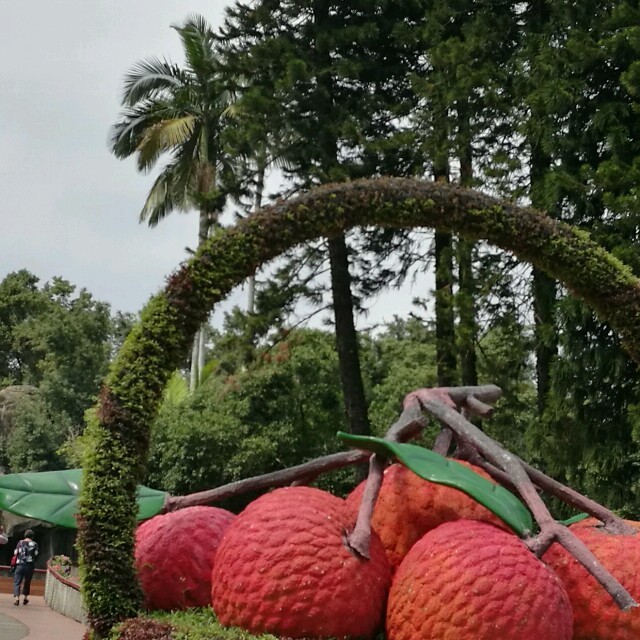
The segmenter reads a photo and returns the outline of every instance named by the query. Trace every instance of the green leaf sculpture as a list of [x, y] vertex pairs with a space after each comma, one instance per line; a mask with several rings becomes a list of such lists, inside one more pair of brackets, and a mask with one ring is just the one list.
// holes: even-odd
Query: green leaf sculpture
[[381, 438], [366, 436], [359, 436], [338, 431], [338, 437], [351, 446], [371, 451], [386, 457], [394, 457], [412, 471], [425, 480], [459, 489], [488, 509], [501, 519], [515, 532], [522, 537], [533, 530], [533, 520], [529, 511], [519, 498], [503, 487], [493, 483], [476, 473], [471, 469], [453, 460], [446, 458], [435, 452], [416, 445], [392, 442]]
[[[67, 528], [76, 528], [77, 499], [82, 485], [82, 468], [56, 471], [21, 473], [0, 476], [0, 509], [25, 517], [32, 518]], [[148, 519], [161, 511], [167, 493], [139, 485], [137, 499], [139, 508], [137, 516], [138, 521]]]
[[589, 517], [589, 513], [581, 513], [574, 516], [564, 520], [560, 521], [559, 522], [567, 527], [571, 525], [581, 521]]

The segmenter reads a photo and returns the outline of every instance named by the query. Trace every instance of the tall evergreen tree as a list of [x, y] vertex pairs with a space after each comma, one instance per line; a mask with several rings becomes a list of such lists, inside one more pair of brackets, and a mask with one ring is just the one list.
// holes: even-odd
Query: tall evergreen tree
[[[456, 256], [458, 265], [458, 291], [456, 299], [459, 320], [457, 334], [457, 348], [459, 353], [460, 367], [460, 383], [464, 386], [475, 386], [478, 382], [477, 359], [476, 354], [477, 328], [476, 305], [476, 290], [473, 264], [474, 260], [474, 243], [459, 237], [457, 244]], [[467, 187], [474, 187], [473, 152], [470, 115], [465, 107], [461, 104], [458, 108], [458, 133], [456, 143], [456, 152], [460, 168], [460, 184]]]
[[[546, 148], [552, 163], [542, 182], [544, 197], [555, 206], [556, 214], [589, 230], [599, 241], [638, 270], [636, 177], [639, 164], [640, 132], [636, 116], [638, 104], [631, 79], [640, 55], [637, 39], [638, 4], [620, 1], [607, 3], [589, 2], [578, 8], [562, 3], [551, 5], [554, 38], [542, 61], [556, 72], [534, 94], [547, 114]], [[561, 349], [551, 369], [551, 392], [546, 398], [544, 419], [531, 434], [542, 444], [546, 461], [557, 474], [563, 474], [594, 496], [629, 513], [638, 513], [637, 476], [633, 462], [637, 455], [637, 411], [640, 378], [636, 367], [629, 361], [612, 332], [581, 304], [567, 298], [558, 304], [559, 342]], [[570, 438], [570, 447], [561, 446]]]
[[[424, 44], [423, 66], [413, 76], [422, 101], [415, 117], [418, 135], [430, 160], [432, 176], [437, 181], [456, 179], [466, 186], [474, 185], [474, 156], [490, 155], [497, 134], [510, 106], [505, 100], [509, 65], [517, 40], [517, 24], [515, 10], [511, 3], [480, 0], [460, 0], [456, 2], [425, 2], [421, 37]], [[457, 384], [461, 375], [468, 384], [476, 380], [475, 363], [475, 342], [476, 328], [471, 245], [463, 241], [455, 245], [449, 234], [435, 233], [435, 312], [439, 385]], [[456, 345], [454, 294], [455, 279], [454, 263], [458, 258], [458, 339]]]
[[[331, 2], [327, 0], [303, 0], [274, 3], [266, 1], [248, 4], [238, 3], [229, 11], [223, 34], [224, 47], [228, 48], [231, 68], [241, 75], [273, 78], [277, 100], [270, 111], [280, 114], [282, 125], [293, 141], [288, 152], [289, 174], [299, 186], [306, 187], [319, 182], [328, 182], [377, 173], [382, 162], [380, 140], [395, 129], [394, 116], [401, 114], [409, 87], [403, 38], [418, 2], [383, 3], [373, 13], [368, 2]], [[370, 431], [359, 362], [348, 248], [342, 230], [337, 230], [328, 240], [331, 282], [341, 376], [350, 428], [355, 432], [364, 433]]]
[[[528, 198], [533, 206], [555, 217], [559, 216], [559, 202], [548, 188], [553, 168], [553, 156], [554, 138], [558, 133], [560, 116], [557, 102], [558, 96], [566, 95], [566, 75], [561, 72], [562, 59], [557, 46], [564, 36], [560, 29], [560, 20], [553, 0], [534, 0], [526, 4], [523, 14], [523, 40], [519, 93], [523, 102], [525, 117], [521, 131], [524, 136], [524, 142], [529, 168]], [[558, 351], [557, 338], [556, 309], [557, 287], [555, 281], [540, 269], [533, 267], [532, 272], [532, 289], [535, 338], [538, 413], [543, 414], [551, 388], [551, 368]]]

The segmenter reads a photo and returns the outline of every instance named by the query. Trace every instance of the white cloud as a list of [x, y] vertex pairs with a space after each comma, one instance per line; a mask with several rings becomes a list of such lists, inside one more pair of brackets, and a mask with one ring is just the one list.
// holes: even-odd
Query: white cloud
[[[107, 301], [117, 310], [137, 312], [185, 257], [185, 247], [195, 245], [198, 216], [174, 214], [153, 230], [138, 224], [138, 214], [154, 176], [139, 176], [132, 161], [118, 161], [107, 149], [108, 130], [118, 117], [123, 76], [138, 60], [151, 56], [164, 56], [179, 63], [183, 60], [179, 38], [170, 25], [181, 23], [190, 13], [202, 13], [213, 25], [220, 25], [226, 3], [207, 0], [57, 0], [53, 2], [0, 0], [2, 19], [0, 23], [0, 273], [0, 277], [24, 267], [45, 281], [56, 275], [90, 291], [97, 299]], [[389, 307], [378, 301], [373, 311], [374, 318], [390, 317], [400, 307], [396, 297]], [[241, 301], [238, 292], [224, 306]]]
[[123, 75], [138, 59], [160, 54], [178, 62], [183, 60], [178, 36], [169, 26], [183, 21], [190, 12], [202, 13], [212, 24], [220, 22], [224, 5], [208, 1], [140, 0], [136, 2], [84, 0], [32, 1], [1, 3], [3, 20], [0, 25], [0, 153], [0, 223], [0, 276], [25, 267], [45, 281], [58, 274], [122, 310], [137, 311], [185, 256], [184, 247], [194, 245], [197, 232], [196, 215], [174, 215], [152, 230], [138, 224], [138, 213], [154, 177], [137, 175], [133, 161], [119, 161], [107, 151], [108, 129], [118, 117]]

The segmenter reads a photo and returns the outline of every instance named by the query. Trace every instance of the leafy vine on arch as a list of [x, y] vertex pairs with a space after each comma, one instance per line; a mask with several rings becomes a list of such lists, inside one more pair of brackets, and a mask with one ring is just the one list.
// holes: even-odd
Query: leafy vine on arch
[[590, 239], [586, 233], [529, 208], [520, 207], [474, 191], [450, 185], [399, 178], [379, 178], [318, 187], [290, 201], [273, 204], [230, 228], [220, 229], [195, 255], [168, 278], [164, 290], [151, 299], [115, 360], [101, 392], [96, 420], [89, 428], [94, 444], [84, 463], [85, 476], [79, 506], [79, 543], [84, 598], [94, 638], [105, 638], [113, 624], [137, 613], [141, 599], [133, 564], [136, 487], [143, 477], [148, 453], [149, 428], [168, 377], [179, 364], [196, 331], [214, 305], [261, 265], [297, 244], [357, 226], [374, 225], [400, 228], [427, 227], [456, 233], [472, 240], [484, 239], [541, 268], [564, 284], [573, 294], [587, 303], [619, 333], [633, 360], [640, 363], [640, 283], [630, 269]]

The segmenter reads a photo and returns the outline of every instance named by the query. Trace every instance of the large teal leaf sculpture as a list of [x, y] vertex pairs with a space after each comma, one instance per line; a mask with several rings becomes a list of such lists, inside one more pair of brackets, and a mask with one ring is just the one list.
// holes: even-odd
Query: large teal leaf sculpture
[[487, 508], [506, 523], [512, 530], [522, 537], [533, 530], [533, 522], [531, 514], [522, 501], [504, 487], [493, 483], [476, 473], [471, 469], [451, 459], [446, 458], [435, 452], [416, 445], [392, 442], [384, 439], [367, 436], [359, 436], [338, 431], [338, 437], [351, 446], [371, 451], [386, 457], [393, 457], [419, 476], [426, 480], [459, 489]]
[[[0, 476], [0, 508], [20, 516], [31, 518], [68, 528], [76, 528], [77, 499], [82, 485], [82, 468], [56, 471], [21, 473]], [[137, 520], [148, 519], [160, 512], [167, 493], [139, 485], [137, 497], [138, 509]]]

